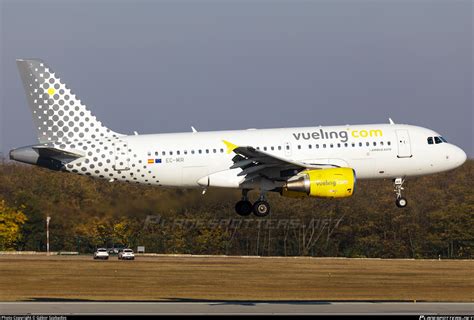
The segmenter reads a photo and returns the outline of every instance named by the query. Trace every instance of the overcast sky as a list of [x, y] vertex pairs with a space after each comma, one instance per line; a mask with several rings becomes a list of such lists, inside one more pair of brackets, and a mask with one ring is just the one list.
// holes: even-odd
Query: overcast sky
[[438, 131], [473, 157], [473, 2], [457, 0], [435, 1], [374, 0], [368, 1], [180, 1], [86, 1], [82, 0], [56, 1], [1, 1], [0, 151], [6, 153], [10, 148], [37, 143], [32, 120], [15, 62], [15, 58], [40, 58], [46, 61], [105, 125], [120, 133], [156, 133], [190, 131], [191, 124], [201, 131], [210, 130], [374, 123], [387, 123], [389, 116], [396, 122], [425, 126]]

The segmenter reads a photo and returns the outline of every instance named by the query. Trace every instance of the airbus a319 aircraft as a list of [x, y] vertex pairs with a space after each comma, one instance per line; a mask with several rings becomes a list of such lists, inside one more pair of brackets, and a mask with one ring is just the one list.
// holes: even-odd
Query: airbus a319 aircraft
[[[10, 159], [55, 170], [106, 179], [111, 182], [118, 181], [167, 187], [198, 188], [205, 190], [210, 187], [235, 188], [241, 189], [243, 198], [235, 204], [236, 212], [244, 217], [252, 213], [262, 218], [270, 213], [270, 206], [266, 199], [267, 192], [276, 192], [286, 197], [320, 197], [339, 198], [350, 197], [354, 192], [357, 179], [393, 179], [397, 207], [405, 207], [408, 201], [402, 196], [403, 184], [406, 178], [440, 172], [456, 168], [465, 162], [466, 154], [461, 148], [447, 142], [443, 136], [432, 130], [416, 126], [391, 123], [382, 124], [304, 127], [299, 128], [253, 129], [228, 131], [198, 132], [192, 127], [192, 132], [159, 134], [127, 135], [112, 131], [95, 118], [52, 69], [41, 60], [33, 59], [18, 59], [17, 63], [38, 135], [39, 144], [18, 148], [10, 151]], [[259, 190], [260, 198], [252, 204], [247, 195], [250, 190]]]

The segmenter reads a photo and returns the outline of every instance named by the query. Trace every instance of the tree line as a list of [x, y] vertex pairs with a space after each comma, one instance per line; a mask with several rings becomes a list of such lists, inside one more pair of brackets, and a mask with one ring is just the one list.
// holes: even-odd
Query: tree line
[[[401, 210], [395, 206], [393, 187], [391, 180], [358, 181], [354, 197], [339, 200], [314, 198], [292, 199], [270, 194], [269, 199], [273, 211], [267, 218], [239, 217], [234, 212], [234, 204], [240, 197], [240, 191], [211, 189], [203, 196], [200, 190], [169, 189], [100, 180], [7, 162], [0, 163], [0, 250], [25, 250], [44, 251], [46, 247], [46, 217], [50, 215], [50, 246], [52, 251], [77, 251], [90, 254], [96, 247], [145, 246], [147, 252], [238, 255], [327, 256], [399, 258], [472, 258], [474, 254], [474, 160], [468, 160], [463, 166], [455, 170], [430, 176], [409, 179], [405, 184], [404, 196], [408, 198], [409, 206]], [[250, 196], [256, 199], [259, 195], [251, 192]]]

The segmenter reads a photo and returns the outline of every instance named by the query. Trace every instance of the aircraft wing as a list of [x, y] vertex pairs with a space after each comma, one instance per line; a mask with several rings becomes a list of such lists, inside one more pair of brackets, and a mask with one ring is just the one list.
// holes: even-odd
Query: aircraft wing
[[238, 146], [229, 142], [224, 140], [228, 153], [234, 152], [237, 155], [232, 159], [234, 163], [230, 168], [231, 169], [241, 168], [242, 170], [237, 176], [244, 176], [247, 181], [259, 176], [263, 176], [272, 180], [285, 180], [289, 177], [294, 175], [303, 170], [308, 169], [319, 169], [337, 167], [339, 166], [329, 164], [307, 163], [291, 160], [276, 156], [249, 146]]

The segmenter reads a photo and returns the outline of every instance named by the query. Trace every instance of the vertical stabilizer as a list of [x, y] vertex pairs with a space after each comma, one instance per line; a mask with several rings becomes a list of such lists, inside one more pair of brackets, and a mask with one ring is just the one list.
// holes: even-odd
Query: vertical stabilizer
[[90, 111], [83, 105], [79, 99], [65, 84], [53, 70], [42, 61], [37, 59], [18, 59], [17, 64], [31, 110], [38, 135], [38, 139], [40, 143], [56, 142], [70, 142], [82, 140], [90, 140], [108, 137], [116, 137], [120, 136], [106, 127], [92, 115]]

